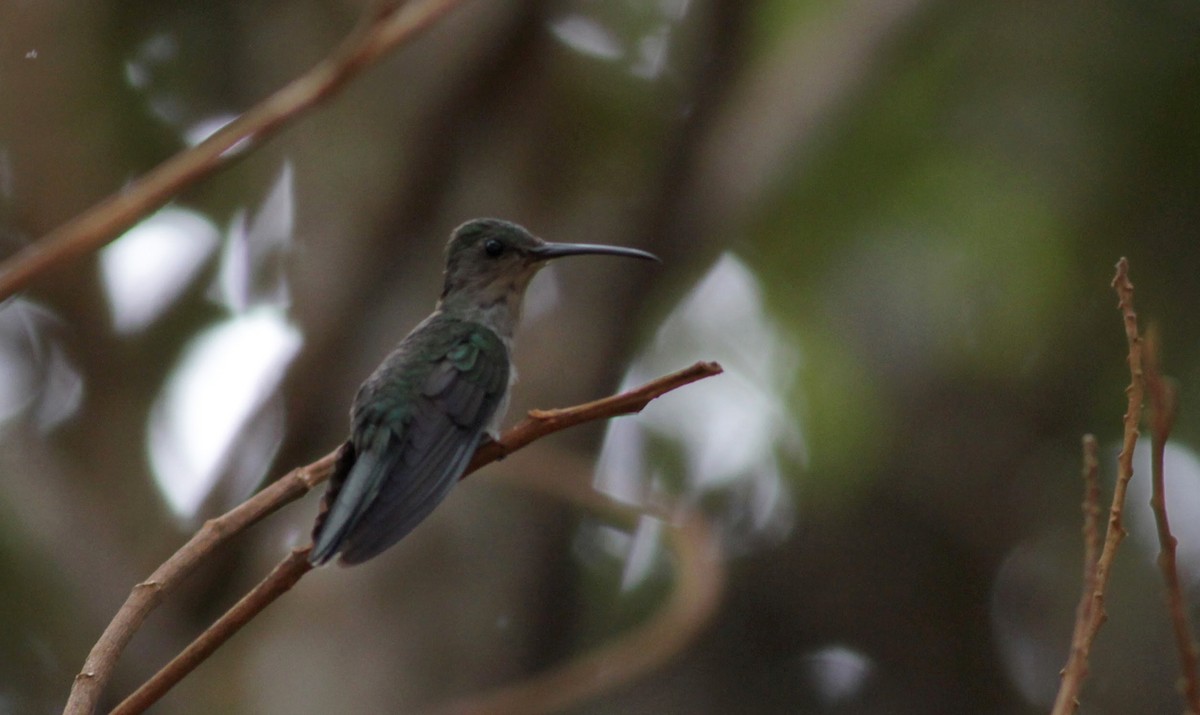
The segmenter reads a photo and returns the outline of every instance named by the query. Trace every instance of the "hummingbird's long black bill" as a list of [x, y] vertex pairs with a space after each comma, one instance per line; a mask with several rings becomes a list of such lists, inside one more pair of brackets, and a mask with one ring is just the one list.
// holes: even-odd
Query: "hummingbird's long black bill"
[[546, 243], [533, 249], [529, 253], [537, 259], [544, 260], [568, 256], [581, 255], [607, 255], [622, 256], [650, 260], [661, 263], [661, 259], [651, 253], [637, 249], [617, 246], [589, 244], [551, 243]]

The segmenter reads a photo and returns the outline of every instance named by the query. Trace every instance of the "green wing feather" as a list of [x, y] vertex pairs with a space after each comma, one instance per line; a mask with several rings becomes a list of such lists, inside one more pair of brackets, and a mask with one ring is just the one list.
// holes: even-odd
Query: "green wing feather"
[[496, 333], [476, 323], [437, 317], [417, 328], [361, 387], [352, 412], [353, 461], [331, 480], [328, 511], [316, 527], [311, 562], [321, 564], [340, 551], [343, 564], [359, 563], [373, 557], [405, 536], [443, 500], [465, 469], [486, 428], [501, 403], [508, 382], [509, 360], [507, 349]]

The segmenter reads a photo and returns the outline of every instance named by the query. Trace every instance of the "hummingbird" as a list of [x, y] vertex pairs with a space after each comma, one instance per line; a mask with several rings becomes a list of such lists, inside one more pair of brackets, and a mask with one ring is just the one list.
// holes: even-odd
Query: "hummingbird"
[[359, 388], [351, 408], [351, 433], [338, 458], [314, 528], [310, 563], [321, 566], [339, 553], [342, 565], [358, 564], [372, 558], [399, 541], [431, 513], [461, 477], [480, 442], [493, 437], [504, 414], [515, 375], [511, 358], [514, 329], [519, 320], [525, 291], [533, 277], [550, 259], [578, 255], [612, 255], [659, 261], [651, 252], [616, 246], [546, 242], [515, 223], [486, 218], [467, 221], [452, 232], [447, 247], [443, 290], [433, 312], [409, 333]]

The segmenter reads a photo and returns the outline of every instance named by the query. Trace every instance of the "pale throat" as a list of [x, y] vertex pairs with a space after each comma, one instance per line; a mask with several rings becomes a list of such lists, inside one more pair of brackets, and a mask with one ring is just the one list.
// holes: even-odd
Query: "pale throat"
[[536, 270], [519, 275], [498, 277], [485, 284], [454, 291], [440, 301], [437, 307], [442, 311], [485, 326], [495, 332], [505, 343], [510, 345], [516, 326], [520, 319], [526, 289]]

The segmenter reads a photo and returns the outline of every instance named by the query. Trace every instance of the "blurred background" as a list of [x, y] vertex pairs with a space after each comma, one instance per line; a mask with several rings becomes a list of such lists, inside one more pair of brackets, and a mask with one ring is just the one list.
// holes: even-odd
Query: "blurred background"
[[[344, 439], [355, 387], [435, 302], [447, 233], [470, 216], [508, 217], [550, 240], [633, 245], [662, 255], [662, 267], [595, 258], [559, 262], [534, 281], [515, 355], [521, 373], [508, 423], [528, 409], [586, 401], [700, 360], [721, 360], [727, 373], [667, 396], [639, 416], [559, 433], [469, 479], [412, 537], [364, 567], [315, 571], [170, 695], [160, 713], [412, 712], [523, 680], [651, 619], [674, 587], [676, 570], [659, 523], [620, 527], [515, 481], [534, 474], [593, 487], [629, 503], [668, 503], [702, 513], [718, 535], [726, 577], [721, 603], [699, 637], [664, 667], [569, 710], [578, 713], [1047, 713], [1068, 648], [1081, 568], [1079, 437], [1092, 430], [1103, 445], [1106, 504], [1128, 381], [1124, 335], [1109, 283], [1118, 256], [1130, 257], [1141, 319], [1162, 329], [1165, 370], [1180, 380], [1182, 412], [1168, 459], [1168, 487], [1187, 595], [1195, 607], [1200, 566], [1200, 418], [1200, 280], [1200, 4], [1171, 0], [1074, 3], [746, 0], [474, 1], [352, 83], [343, 93], [145, 220], [101, 252], [48, 274], [0, 310], [0, 713], [57, 713], [87, 652], [127, 594], [204, 522], [246, 497], [259, 483], [320, 457]], [[218, 127], [319, 61], [354, 25], [362, 4], [338, 1], [0, 3], [0, 255], [7, 256]], [[1128, 524], [1082, 704], [1084, 713], [1181, 712], [1148, 501], [1146, 453], [1140, 453]], [[307, 535], [319, 500], [314, 493], [237, 538], [154, 613], [121, 661], [106, 701], [108, 708], [166, 661]]]

